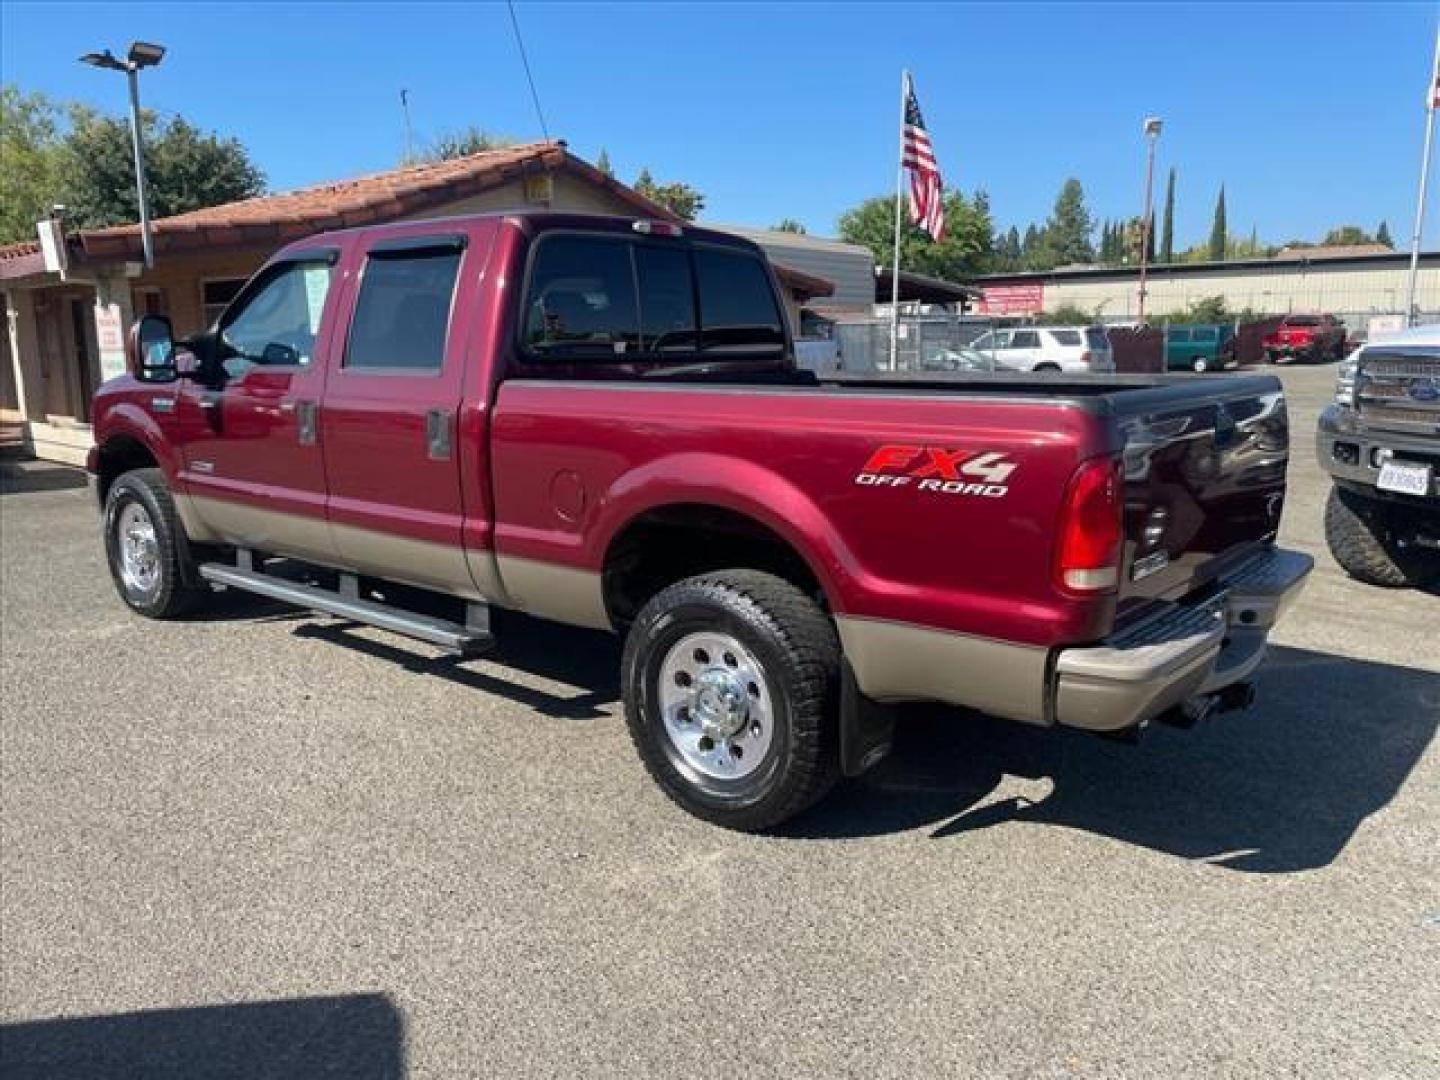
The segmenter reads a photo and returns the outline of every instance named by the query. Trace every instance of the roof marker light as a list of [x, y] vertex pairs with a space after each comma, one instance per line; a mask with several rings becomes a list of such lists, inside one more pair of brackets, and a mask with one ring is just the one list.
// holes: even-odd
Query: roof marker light
[[683, 235], [683, 231], [679, 226], [669, 222], [654, 220], [639, 219], [632, 223], [632, 229], [640, 234], [679, 237]]

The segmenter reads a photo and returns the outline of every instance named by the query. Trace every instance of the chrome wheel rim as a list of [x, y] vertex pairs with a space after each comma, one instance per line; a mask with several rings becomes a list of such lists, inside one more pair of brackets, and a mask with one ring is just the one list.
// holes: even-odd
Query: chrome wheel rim
[[127, 589], [133, 593], [148, 594], [156, 589], [160, 576], [160, 556], [159, 545], [153, 521], [143, 505], [133, 502], [126, 505], [120, 513], [116, 526], [116, 535], [121, 577]]
[[735, 638], [723, 633], [708, 631], [685, 635], [667, 651], [659, 669], [659, 697], [665, 733], [684, 764], [705, 777], [722, 780], [736, 780], [749, 776], [765, 762], [774, 736], [772, 699], [763, 668], [756, 657]]

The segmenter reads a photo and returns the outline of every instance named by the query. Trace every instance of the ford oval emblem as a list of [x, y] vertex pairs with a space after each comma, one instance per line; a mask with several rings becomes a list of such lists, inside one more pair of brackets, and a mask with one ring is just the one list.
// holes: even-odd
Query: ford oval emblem
[[1434, 378], [1422, 378], [1412, 382], [1408, 390], [1409, 396], [1416, 401], [1429, 402], [1440, 400], [1440, 383]]

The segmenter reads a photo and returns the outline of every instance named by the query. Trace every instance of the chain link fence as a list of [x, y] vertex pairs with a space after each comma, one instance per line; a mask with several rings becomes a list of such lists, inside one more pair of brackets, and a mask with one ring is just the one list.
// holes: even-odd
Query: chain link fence
[[[907, 372], [968, 370], [968, 357], [961, 351], [996, 325], [993, 319], [971, 316], [934, 314], [930, 315], [902, 315], [899, 321], [896, 370]], [[891, 321], [887, 316], [837, 323], [835, 329], [843, 371], [891, 371]]]

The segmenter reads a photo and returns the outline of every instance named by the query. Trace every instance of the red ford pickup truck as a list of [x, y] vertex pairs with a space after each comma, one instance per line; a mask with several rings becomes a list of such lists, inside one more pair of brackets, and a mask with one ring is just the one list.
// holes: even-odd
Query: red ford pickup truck
[[131, 371], [96, 394], [93, 473], [111, 571], [122, 600], [143, 616], [178, 617], [217, 586], [251, 591], [468, 653], [488, 646], [494, 608], [625, 634], [622, 682], [627, 721], [640, 756], [662, 789], [693, 814], [736, 829], [770, 828], [819, 799], [837, 775], [863, 772], [890, 748], [895, 702], [943, 701], [1038, 725], [1127, 734], [1155, 719], [1190, 724], [1212, 710], [1246, 706], [1270, 628], [1304, 582], [1312, 560], [1276, 548], [1289, 445], [1285, 400], [1273, 377], [996, 376], [819, 378], [795, 367], [790, 329], [771, 268], [754, 244], [724, 234], [661, 222], [552, 214], [452, 217], [305, 238], [276, 254], [205, 335], [177, 346], [165, 319], [145, 317], [131, 334]]
[[1262, 338], [1262, 349], [1267, 363], [1277, 363], [1292, 359], [1315, 362], [1343, 359], [1347, 337], [1344, 324], [1330, 314], [1292, 314], [1284, 317], [1276, 328]]

